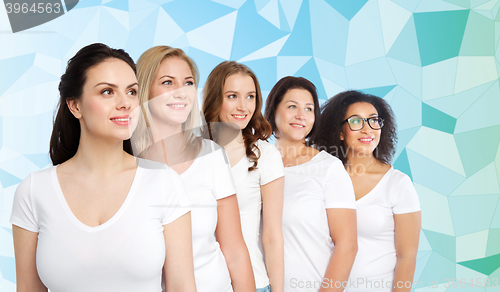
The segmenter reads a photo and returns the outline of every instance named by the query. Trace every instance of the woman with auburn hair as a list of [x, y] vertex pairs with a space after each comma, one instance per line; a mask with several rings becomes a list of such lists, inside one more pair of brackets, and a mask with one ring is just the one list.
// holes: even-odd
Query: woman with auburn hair
[[[249, 251], [258, 292], [272, 291], [277, 292], [283, 291], [283, 238], [281, 228], [282, 207], [283, 201], [284, 173], [280, 154], [275, 147], [267, 142], [271, 134], [271, 127], [261, 114], [262, 97], [258, 81], [254, 73], [246, 66], [233, 61], [227, 61], [221, 63], [213, 69], [206, 82], [204, 89], [203, 110], [211, 138], [216, 142], [221, 143], [228, 154], [231, 165], [233, 177], [237, 187], [237, 196], [243, 234], [247, 246]], [[238, 134], [235, 138], [216, 122], [230, 123], [235, 124]], [[262, 222], [262, 236], [260, 229]]]
[[143, 118], [139, 122], [138, 129], [132, 138], [134, 149], [141, 157], [166, 164], [180, 174], [192, 204], [192, 231], [195, 279], [198, 291], [205, 292], [223, 292], [228, 291], [244, 292], [255, 291], [254, 279], [251, 268], [249, 255], [243, 239], [237, 205], [236, 193], [225, 151], [211, 140], [199, 138], [200, 118], [196, 93], [196, 85], [198, 81], [198, 72], [195, 64], [181, 49], [164, 46], [156, 46], [143, 53], [139, 59], [137, 65], [139, 88], [139, 99]]
[[178, 174], [164, 166], [154, 169], [145, 166], [142, 159], [137, 166], [136, 160], [131, 154], [130, 131], [137, 123], [137, 116], [133, 111], [139, 104], [137, 93], [138, 89], [134, 61], [122, 50], [112, 49], [103, 44], [92, 44], [81, 49], [70, 60], [59, 84], [60, 100], [50, 143], [50, 156], [54, 166], [31, 174], [17, 187], [11, 218], [13, 229], [16, 265], [17, 291], [70, 291], [74, 292], [101, 291], [160, 291], [162, 279], [166, 280], [168, 291], [196, 291], [192, 261], [190, 217], [187, 197]]
[[285, 168], [285, 178], [283, 216], [282, 224], [284, 241], [285, 282], [284, 291], [288, 292], [299, 291], [343, 291], [356, 255], [357, 248], [356, 229], [356, 216], [354, 194], [351, 182], [340, 160], [324, 151], [319, 151], [310, 146], [309, 137], [318, 130], [319, 104], [315, 86], [305, 78], [288, 76], [278, 81], [271, 91], [266, 101], [265, 116], [271, 125], [276, 139], [276, 146], [280, 152]]
[[[403, 173], [393, 168], [390, 163], [395, 152], [397, 139], [396, 124], [392, 110], [384, 99], [356, 91], [346, 91], [338, 94], [323, 105], [321, 117], [319, 121], [320, 129], [312, 139], [318, 148], [324, 148], [342, 161], [353, 183], [356, 199], [358, 240], [359, 250], [350, 275], [351, 283], [345, 291], [410, 291], [415, 270], [420, 231], [421, 215], [418, 196], [409, 177]], [[378, 283], [377, 287], [372, 283]]]

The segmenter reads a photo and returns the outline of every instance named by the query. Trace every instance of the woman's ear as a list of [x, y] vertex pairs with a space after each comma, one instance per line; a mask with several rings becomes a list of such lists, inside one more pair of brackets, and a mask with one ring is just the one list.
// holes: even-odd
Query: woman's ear
[[343, 141], [344, 141], [344, 137], [342, 132], [340, 132], [340, 140]]
[[83, 116], [82, 115], [79, 108], [78, 101], [75, 99], [67, 99], [66, 101], [66, 105], [67, 105], [70, 111], [75, 117], [75, 118], [79, 119]]

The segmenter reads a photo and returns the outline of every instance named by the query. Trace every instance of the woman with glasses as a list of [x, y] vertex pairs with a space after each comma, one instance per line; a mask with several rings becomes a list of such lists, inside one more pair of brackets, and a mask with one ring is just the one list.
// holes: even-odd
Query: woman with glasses
[[322, 114], [319, 120], [319, 130], [313, 138], [315, 145], [318, 149], [324, 149], [341, 160], [352, 181], [356, 198], [358, 245], [358, 253], [351, 272], [350, 281], [345, 291], [410, 291], [415, 269], [419, 239], [421, 219], [420, 208], [417, 194], [409, 177], [403, 173], [393, 168], [390, 164], [396, 149], [396, 125], [393, 112], [388, 104], [381, 98], [356, 91], [346, 91], [338, 94], [323, 105]]
[[285, 168], [285, 179], [282, 229], [284, 240], [284, 275], [285, 281], [284, 292], [344, 291], [343, 284], [347, 281], [357, 251], [356, 236], [356, 216], [354, 194], [349, 177], [340, 160], [324, 151], [318, 151], [310, 145], [309, 137], [318, 129], [319, 103], [315, 87], [311, 82], [304, 78], [288, 76], [278, 81], [269, 94], [266, 102], [265, 117], [270, 123], [276, 139], [275, 144], [281, 155]]

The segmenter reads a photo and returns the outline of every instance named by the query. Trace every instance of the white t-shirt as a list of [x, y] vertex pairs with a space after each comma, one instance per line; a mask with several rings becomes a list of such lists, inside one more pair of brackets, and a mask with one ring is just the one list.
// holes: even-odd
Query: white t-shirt
[[257, 164], [257, 168], [249, 173], [248, 168], [254, 164], [245, 156], [235, 165], [231, 169], [236, 188], [242, 228], [243, 236], [249, 252], [257, 289], [265, 287], [269, 285], [269, 281], [266, 269], [264, 255], [262, 246], [261, 227], [261, 221], [262, 199], [260, 187], [284, 176], [284, 172], [281, 154], [274, 146], [263, 140], [258, 140], [257, 145], [260, 151], [260, 157]]
[[232, 177], [229, 161], [224, 150], [218, 145], [210, 140], [204, 139], [202, 144], [202, 148], [198, 156], [193, 163], [181, 176], [192, 204], [191, 209], [192, 232], [193, 244], [194, 268], [197, 291], [204, 292], [226, 292], [233, 291], [230, 277], [226, 262], [219, 245], [215, 237], [215, 232], [217, 225], [217, 200], [227, 197], [236, 193], [236, 191]]
[[56, 166], [32, 173], [16, 189], [10, 223], [38, 234], [38, 241], [36, 253], [36, 265], [40, 279], [51, 292], [126, 291], [134, 292], [139, 291], [160, 292], [162, 269], [165, 259], [165, 244], [163, 232], [163, 225], [170, 223], [189, 211], [189, 202], [179, 176], [171, 169], [164, 166], [157, 169], [143, 168], [141, 159], [128, 195], [116, 214], [104, 224], [94, 227], [87, 226], [76, 218], [67, 204], [60, 187], [56, 172]]
[[340, 160], [324, 151], [321, 151], [308, 162], [295, 166], [285, 168], [284, 210], [282, 227], [284, 239], [285, 270], [284, 292], [306, 291], [310, 292], [319, 290], [334, 247], [331, 237], [326, 210], [328, 208], [340, 208], [355, 209], [355, 198], [351, 180]]
[[394, 214], [402, 214], [420, 211], [418, 196], [410, 179], [406, 174], [391, 168], [371, 191], [356, 202], [357, 212], [358, 252], [350, 276], [350, 282], [345, 291], [392, 291], [394, 274], [397, 260], [394, 237], [395, 233], [394, 226]]

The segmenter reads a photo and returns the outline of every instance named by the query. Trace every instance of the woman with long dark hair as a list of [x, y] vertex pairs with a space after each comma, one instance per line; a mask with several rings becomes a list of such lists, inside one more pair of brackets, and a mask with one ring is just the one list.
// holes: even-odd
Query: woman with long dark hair
[[166, 167], [142, 167], [131, 154], [129, 138], [138, 118], [133, 111], [139, 104], [137, 96], [138, 89], [134, 61], [122, 50], [112, 49], [103, 44], [93, 44], [83, 48], [70, 60], [59, 85], [60, 100], [50, 143], [50, 155], [54, 166], [31, 174], [17, 187], [12, 213], [12, 218], [18, 291], [126, 291], [159, 291], [162, 277], [166, 280], [168, 291], [196, 291], [193, 274], [190, 223], [189, 203], [178, 175]]
[[356, 231], [356, 216], [354, 194], [351, 182], [340, 160], [324, 151], [319, 151], [311, 147], [310, 138], [318, 129], [319, 103], [315, 86], [305, 78], [288, 76], [278, 81], [270, 92], [266, 102], [265, 117], [270, 123], [276, 138], [275, 143], [281, 154], [285, 169], [283, 219], [285, 292], [302, 291], [342, 291], [348, 278], [357, 250]]
[[359, 250], [351, 272], [349, 285], [346, 291], [410, 291], [416, 264], [420, 231], [421, 213], [417, 194], [409, 177], [391, 166], [391, 161], [396, 149], [397, 135], [394, 115], [388, 103], [382, 98], [356, 91], [346, 91], [338, 94], [323, 105], [319, 121], [320, 129], [312, 139], [318, 149], [324, 149], [341, 160], [353, 183], [356, 198], [358, 241]]
[[[258, 80], [254, 73], [246, 66], [233, 61], [227, 61], [221, 63], [212, 70], [204, 86], [203, 110], [211, 137], [215, 142], [222, 143], [229, 157], [232, 172], [236, 185], [238, 203], [244, 239], [249, 251], [258, 292], [272, 291], [277, 292], [283, 291], [283, 238], [281, 228], [282, 206], [283, 202], [284, 172], [280, 154], [275, 147], [267, 142], [271, 134], [271, 128], [268, 122], [262, 116], [261, 109], [263, 101]], [[231, 123], [236, 126], [237, 135], [231, 135], [232, 131], [222, 131], [226, 128], [219, 123]], [[262, 235], [260, 230], [262, 224]]]

